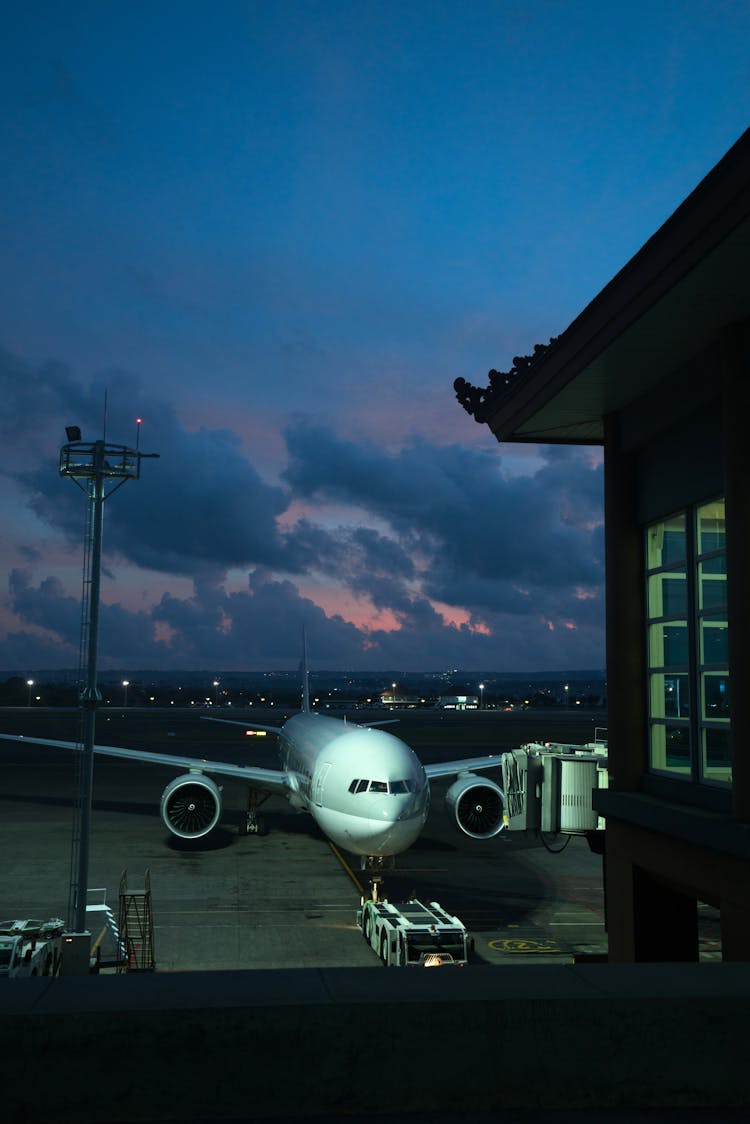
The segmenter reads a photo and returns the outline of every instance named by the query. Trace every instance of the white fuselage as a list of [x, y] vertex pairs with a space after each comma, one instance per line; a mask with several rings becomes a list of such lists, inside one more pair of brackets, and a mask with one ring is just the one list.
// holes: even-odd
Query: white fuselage
[[411, 749], [398, 738], [382, 730], [361, 726], [315, 713], [303, 712], [290, 718], [280, 732], [280, 755], [291, 785], [290, 801], [296, 806], [309, 811], [327, 837], [344, 850], [357, 855], [385, 857], [395, 855], [409, 848], [420, 834], [429, 810], [429, 786], [423, 767]]

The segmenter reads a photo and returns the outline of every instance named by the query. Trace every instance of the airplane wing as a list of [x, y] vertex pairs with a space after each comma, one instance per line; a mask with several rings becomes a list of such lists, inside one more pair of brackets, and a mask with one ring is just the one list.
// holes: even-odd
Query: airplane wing
[[500, 768], [502, 763], [501, 755], [489, 755], [482, 757], [478, 757], [424, 765], [425, 773], [428, 779], [432, 779], [449, 776], [456, 776], [462, 773], [479, 769]]
[[[284, 771], [181, 756], [161, 754], [147, 751], [100, 745], [94, 745], [94, 752], [98, 755], [184, 769], [191, 771], [230, 777], [246, 781], [259, 790], [273, 794], [287, 796], [291, 790], [288, 776]], [[82, 751], [82, 746], [78, 743], [14, 735], [0, 734], [0, 740], [31, 743], [37, 745]]]

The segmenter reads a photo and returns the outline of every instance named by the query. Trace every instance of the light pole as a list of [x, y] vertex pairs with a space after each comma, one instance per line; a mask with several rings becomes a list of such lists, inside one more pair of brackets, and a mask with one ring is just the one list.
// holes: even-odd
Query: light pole
[[214, 705], [218, 705], [218, 689], [221, 682], [217, 679], [213, 679], [214, 695]]
[[125, 679], [121, 682], [124, 690], [124, 707], [127, 707], [127, 699], [129, 683], [129, 680]]
[[89, 506], [84, 544], [84, 578], [82, 608], [82, 644], [79, 666], [86, 668], [86, 682], [80, 684], [79, 702], [82, 714], [81, 761], [77, 815], [73, 836], [71, 867], [76, 872], [72, 879], [69, 912], [74, 915], [74, 932], [86, 935], [86, 903], [88, 886], [96, 712], [101, 696], [98, 686], [98, 633], [100, 601], [103, 513], [104, 501], [127, 481], [139, 479], [141, 459], [154, 458], [159, 454], [146, 454], [123, 445], [115, 445], [102, 440], [83, 443], [79, 426], [69, 426], [65, 428], [68, 443], [60, 449], [59, 475], [72, 480], [85, 494]]
[[32, 703], [32, 690], [35, 681], [32, 679], [27, 679], [26, 683], [28, 688], [28, 700], [27, 705], [30, 707]]
[[569, 702], [569, 684], [565, 684], [564, 688], [565, 696], [565, 705], [567, 709]]
[[480, 710], [483, 709], [483, 697], [484, 687], [485, 687], [484, 683], [479, 683], [480, 699]]

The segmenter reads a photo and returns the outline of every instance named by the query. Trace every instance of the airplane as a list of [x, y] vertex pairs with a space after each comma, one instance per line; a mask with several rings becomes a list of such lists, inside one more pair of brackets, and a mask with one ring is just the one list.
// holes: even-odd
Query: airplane
[[[168, 783], [160, 798], [160, 815], [169, 832], [184, 840], [195, 840], [209, 834], [218, 824], [222, 811], [221, 788], [212, 777], [228, 777], [248, 782], [247, 832], [260, 834], [263, 826], [257, 815], [258, 797], [285, 796], [292, 807], [309, 812], [327, 839], [346, 852], [359, 857], [362, 870], [376, 870], [390, 864], [417, 840], [428, 817], [431, 779], [456, 776], [444, 799], [457, 830], [476, 840], [491, 839], [507, 826], [504, 791], [494, 782], [473, 772], [500, 766], [501, 757], [494, 755], [423, 765], [405, 741], [377, 727], [389, 722], [361, 724], [316, 713], [310, 706], [306, 646], [303, 641], [301, 711], [288, 718], [280, 727], [216, 718], [206, 719], [278, 735], [281, 768], [277, 770], [95, 744], [96, 754], [187, 770]], [[38, 745], [81, 750], [79, 743], [1, 734], [0, 740], [31, 741]]]

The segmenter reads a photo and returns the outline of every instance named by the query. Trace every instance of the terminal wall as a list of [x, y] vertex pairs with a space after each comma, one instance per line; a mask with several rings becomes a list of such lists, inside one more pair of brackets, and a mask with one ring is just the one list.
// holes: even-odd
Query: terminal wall
[[8, 981], [0, 994], [3, 1119], [9, 1123], [51, 1118], [60, 1124], [112, 1122], [248, 1119], [255, 1117], [366, 1115], [546, 1108], [740, 1107], [748, 1104], [750, 964], [595, 965], [452, 969], [438, 972], [358, 969], [176, 973]]

